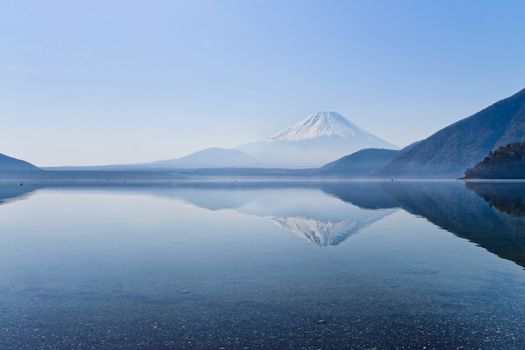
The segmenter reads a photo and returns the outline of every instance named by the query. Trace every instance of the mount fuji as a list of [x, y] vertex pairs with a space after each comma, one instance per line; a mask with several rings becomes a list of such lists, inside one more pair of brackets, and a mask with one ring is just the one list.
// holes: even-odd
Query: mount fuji
[[397, 147], [378, 137], [369, 133], [336, 112], [321, 112], [309, 116], [305, 119], [277, 133], [263, 141], [245, 144], [237, 147], [237, 149], [252, 157], [275, 167], [300, 168], [317, 167], [344, 156], [365, 148], [381, 148], [396, 149]]
[[292, 169], [315, 168], [365, 148], [397, 149], [397, 147], [380, 138], [369, 133], [336, 112], [318, 112], [262, 141], [244, 144], [231, 149], [221, 148], [208, 148], [187, 155], [181, 158], [136, 164], [74, 167], [57, 167], [53, 170], [133, 170], [188, 169], [251, 168], [277, 168]]
[[325, 136], [336, 136], [346, 138], [355, 137], [358, 135], [370, 135], [359, 127], [336, 112], [318, 112], [309, 116], [305, 119], [298, 122], [292, 126], [283, 130], [268, 138], [268, 141], [300, 141], [312, 139]]

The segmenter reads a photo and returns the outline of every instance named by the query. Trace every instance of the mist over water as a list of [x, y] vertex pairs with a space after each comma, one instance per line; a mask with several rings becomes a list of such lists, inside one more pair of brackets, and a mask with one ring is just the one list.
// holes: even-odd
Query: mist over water
[[525, 340], [525, 218], [524, 211], [525, 184], [517, 183], [405, 182], [272, 182], [70, 185], [3, 183], [0, 190], [0, 349], [106, 349], [313, 348], [382, 348], [409, 345], [413, 348], [519, 348]]

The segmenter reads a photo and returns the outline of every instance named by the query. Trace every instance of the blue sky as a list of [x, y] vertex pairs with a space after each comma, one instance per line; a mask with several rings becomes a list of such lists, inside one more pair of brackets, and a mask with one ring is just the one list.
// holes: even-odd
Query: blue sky
[[441, 128], [525, 87], [524, 1], [394, 1], [193, 1], [35, 1], [14, 0], [0, 2], [0, 152], [22, 158], [41, 166], [122, 163], [174, 158], [208, 146], [228, 147], [263, 138], [318, 110], [335, 110], [374, 134], [401, 146], [425, 137]]

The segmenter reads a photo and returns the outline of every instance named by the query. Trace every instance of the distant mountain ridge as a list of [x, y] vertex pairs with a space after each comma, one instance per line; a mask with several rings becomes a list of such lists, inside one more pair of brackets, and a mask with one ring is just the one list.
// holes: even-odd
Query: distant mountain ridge
[[400, 154], [400, 150], [378, 149], [364, 149], [351, 154], [329, 163], [321, 167], [318, 171], [319, 174], [352, 177], [378, 177], [383, 168]]
[[34, 165], [28, 162], [2, 154], [0, 154], [0, 172], [4, 172], [6, 171], [10, 172], [15, 171], [40, 171], [40, 169]]
[[435, 133], [429, 137], [413, 145], [408, 149], [403, 150], [381, 173], [386, 177], [392, 176], [401, 177], [450, 177], [455, 178], [463, 176], [466, 169], [474, 165], [481, 160], [491, 151], [506, 144], [525, 140], [525, 89], [512, 96], [498, 102], [467, 118], [461, 120]]
[[48, 168], [50, 170], [83, 171], [130, 171], [153, 170], [167, 170], [208, 169], [220, 169], [255, 168], [262, 168], [263, 164], [244, 153], [236, 149], [214, 148], [209, 148], [192, 153], [184, 157], [175, 159], [155, 161], [144, 163], [89, 166], [56, 167]]
[[144, 165], [145, 166], [153, 168], [175, 168], [182, 169], [215, 168], [255, 168], [262, 167], [263, 163], [257, 160], [241, 151], [235, 149], [213, 148], [208, 148], [177, 159], [151, 162]]
[[317, 112], [303, 120], [277, 133], [263, 141], [244, 144], [232, 149], [222, 148], [208, 148], [177, 159], [166, 160], [135, 164], [107, 165], [99, 166], [55, 167], [52, 170], [123, 170], [196, 169], [280, 168], [291, 169], [317, 168], [333, 160], [365, 148], [397, 148], [397, 147], [365, 131], [336, 112]]

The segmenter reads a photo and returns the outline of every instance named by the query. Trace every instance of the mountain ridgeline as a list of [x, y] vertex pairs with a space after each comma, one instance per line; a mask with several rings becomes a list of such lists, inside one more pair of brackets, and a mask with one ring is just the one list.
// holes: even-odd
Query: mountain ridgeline
[[[271, 168], [298, 169], [288, 173], [292, 175], [309, 176], [313, 175], [358, 178], [456, 178], [464, 176], [466, 170], [479, 162], [490, 152], [510, 143], [525, 141], [525, 89], [437, 132], [425, 139], [414, 143], [400, 150], [388, 142], [365, 131], [336, 112], [318, 112], [262, 141], [242, 145], [236, 148], [240, 161], [236, 163], [235, 168]], [[203, 168], [232, 167], [224, 157], [217, 156], [213, 165], [201, 163]], [[317, 168], [306, 171], [300, 172], [301, 168]], [[186, 157], [186, 161], [194, 158], [197, 154]], [[264, 175], [272, 175], [271, 171], [263, 171]], [[287, 171], [280, 171], [275, 175], [284, 175]], [[508, 177], [501, 173], [500, 177]], [[231, 173], [238, 173], [237, 169]]]
[[178, 159], [152, 162], [144, 165], [145, 167], [158, 168], [198, 169], [203, 168], [257, 168], [264, 167], [263, 163], [244, 153], [236, 149], [208, 148]]
[[470, 168], [480, 161], [490, 152], [501, 146], [511, 143], [523, 141], [525, 137], [525, 89], [516, 94], [498, 102], [471, 116], [455, 123], [439, 131], [408, 149], [403, 150], [381, 173], [386, 177], [442, 177], [455, 178], [463, 176], [466, 169]]
[[384, 167], [399, 155], [400, 151], [388, 149], [364, 149], [329, 163], [319, 169], [319, 174], [324, 175], [359, 177], [380, 177], [380, 174]]
[[[414, 143], [400, 150], [386, 141], [369, 133], [336, 112], [318, 112], [262, 141], [244, 144], [232, 149], [210, 148], [176, 159], [137, 164], [84, 167], [67, 167], [48, 169], [63, 172], [57, 176], [66, 176], [73, 170], [84, 171], [84, 176], [98, 177], [97, 172], [121, 172], [133, 172], [133, 176], [143, 177], [140, 172], [149, 172], [148, 177], [153, 177], [155, 171], [167, 177], [216, 176], [308, 176], [362, 178], [456, 178], [463, 177], [468, 168], [467, 177], [508, 178], [524, 178], [523, 163], [523, 144], [517, 144], [525, 140], [525, 89], [512, 96], [502, 100], [473, 115], [444, 128], [425, 139]], [[40, 169], [22, 160], [0, 155], [0, 173], [5, 177], [7, 173], [18, 172], [34, 173]], [[42, 172], [49, 176], [55, 176], [50, 172]]]
[[18, 159], [11, 157], [5, 155], [0, 153], [0, 173], [16, 172], [39, 171], [41, 170], [34, 165], [23, 160]]

